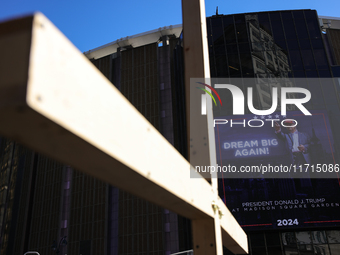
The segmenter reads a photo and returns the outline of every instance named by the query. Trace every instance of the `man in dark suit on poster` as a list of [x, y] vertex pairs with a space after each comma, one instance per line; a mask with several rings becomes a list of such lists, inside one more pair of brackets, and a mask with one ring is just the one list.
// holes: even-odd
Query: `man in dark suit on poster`
[[275, 133], [277, 134], [278, 138], [285, 141], [287, 147], [291, 154], [292, 163], [295, 165], [302, 165], [308, 163], [309, 165], [310, 161], [308, 153], [308, 152], [310, 141], [310, 137], [306, 133], [300, 132], [297, 129], [296, 124], [294, 127], [294, 122], [290, 120], [286, 120], [285, 122], [284, 120], [284, 125], [288, 132], [289, 133], [283, 133], [279, 123], [275, 122]]

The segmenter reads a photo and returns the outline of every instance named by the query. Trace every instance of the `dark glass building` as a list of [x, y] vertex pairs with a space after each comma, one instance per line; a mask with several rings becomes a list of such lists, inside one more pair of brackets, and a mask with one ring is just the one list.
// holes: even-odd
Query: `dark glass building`
[[[334, 20], [333, 27], [326, 25], [333, 22], [326, 18], [320, 19], [315, 10], [294, 10], [238, 14], [232, 15], [217, 15], [207, 18], [207, 23], [211, 78], [228, 78], [231, 84], [237, 84], [246, 95], [246, 87], [253, 87], [256, 92], [253, 100], [256, 109], [269, 109], [272, 104], [271, 94], [273, 85], [267, 80], [287, 80], [283, 86], [290, 87], [294, 85], [308, 89], [311, 93], [312, 99], [307, 105], [308, 109], [322, 112], [325, 117], [328, 113], [330, 129], [333, 133], [334, 159], [339, 162], [339, 152], [340, 138], [338, 132], [340, 116], [339, 99], [339, 82], [334, 79], [317, 79], [338, 77], [338, 63], [339, 28]], [[338, 202], [340, 198], [340, 183], [338, 178], [317, 180], [310, 179], [220, 179], [220, 195], [248, 235], [249, 239], [250, 254], [266, 254], [271, 255], [282, 254], [340, 254], [340, 248], [340, 208]], [[310, 201], [309, 197], [318, 198], [323, 197], [327, 201], [332, 201], [332, 209], [316, 210], [316, 204], [305, 206], [310, 208], [305, 210], [287, 206], [275, 206], [274, 203], [290, 203], [290, 201]], [[214, 112], [215, 117], [231, 116], [232, 102], [231, 94], [220, 92], [222, 102], [229, 103], [228, 107], [215, 107]], [[323, 153], [314, 126], [311, 133], [314, 148], [318, 155]], [[232, 138], [243, 136], [257, 137], [245, 131]], [[266, 162], [262, 156], [256, 162]], [[297, 110], [292, 107], [287, 110]], [[325, 203], [321, 206], [331, 206]]]
[[[327, 55], [321, 31], [318, 17], [316, 11], [308, 10], [301, 10], [297, 11], [287, 11], [273, 12], [253, 13], [230, 15], [220, 15], [211, 17], [207, 19], [208, 37], [210, 49], [211, 69], [211, 77], [268, 77], [272, 76], [277, 77], [332, 77], [331, 67]], [[225, 66], [229, 68], [222, 68]]]

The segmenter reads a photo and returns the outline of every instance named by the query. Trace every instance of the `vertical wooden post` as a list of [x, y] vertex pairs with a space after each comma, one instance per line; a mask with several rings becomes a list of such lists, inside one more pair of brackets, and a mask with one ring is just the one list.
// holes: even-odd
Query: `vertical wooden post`
[[[213, 125], [212, 103], [210, 97], [207, 101], [207, 114], [205, 119], [201, 115], [201, 96], [190, 97], [190, 78], [205, 78], [207, 84], [210, 77], [210, 69], [208, 49], [206, 21], [205, 7], [204, 0], [184, 0], [182, 3], [183, 27], [185, 79], [186, 103], [186, 111], [188, 132], [189, 160], [192, 165], [209, 166], [216, 166], [216, 156], [215, 141]], [[215, 207], [215, 217], [211, 220], [192, 220], [194, 253], [195, 255], [206, 254], [223, 254], [221, 229], [218, 209]], [[217, 175], [212, 176], [203, 176], [211, 180], [212, 192], [211, 202], [213, 207], [213, 201], [217, 201], [218, 197], [218, 188]], [[200, 128], [190, 128], [190, 124]]]

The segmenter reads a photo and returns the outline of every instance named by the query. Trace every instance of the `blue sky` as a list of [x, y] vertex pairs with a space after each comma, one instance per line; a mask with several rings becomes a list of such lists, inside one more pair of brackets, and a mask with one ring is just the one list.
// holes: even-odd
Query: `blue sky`
[[[111, 0], [99, 0], [95, 1], [83, 0], [5, 0], [0, 0], [0, 20], [31, 13], [35, 11], [39, 11], [45, 14], [75, 45], [82, 52], [92, 49], [120, 38], [170, 25], [181, 24], [182, 20], [181, 11], [181, 0], [127, 0], [123, 1]], [[248, 12], [266, 11], [292, 9], [316, 9], [319, 15], [327, 16], [340, 17], [340, 0], [330, 0], [325, 2], [313, 0], [254, 1], [246, 0], [233, 1], [221, 0], [206, 0], [206, 12], [207, 16], [214, 15], [218, 5], [220, 14], [228, 14]]]

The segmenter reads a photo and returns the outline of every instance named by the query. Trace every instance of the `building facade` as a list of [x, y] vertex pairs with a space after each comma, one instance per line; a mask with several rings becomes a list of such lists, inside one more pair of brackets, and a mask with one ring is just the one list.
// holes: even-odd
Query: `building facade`
[[[217, 15], [207, 18], [207, 23], [211, 78], [224, 78], [232, 84], [236, 84], [246, 95], [246, 87], [253, 87], [254, 93], [253, 101], [255, 109], [269, 109], [272, 104], [272, 87], [303, 87], [311, 92], [312, 98], [306, 107], [314, 113], [329, 117], [327, 132], [333, 133], [330, 145], [334, 161], [339, 163], [339, 136], [337, 131], [340, 123], [339, 92], [339, 82], [333, 77], [338, 77], [338, 56], [339, 33], [338, 19], [329, 17], [319, 18], [315, 10], [294, 10], [238, 14], [232, 15]], [[256, 177], [244, 179], [221, 179], [219, 187], [221, 196], [249, 237], [250, 254], [268, 254], [272, 255], [295, 254], [340, 254], [339, 201], [339, 178], [317, 180], [308, 178], [298, 179], [260, 179]], [[257, 151], [247, 150], [242, 155], [238, 149], [233, 155], [226, 148], [217, 147], [217, 152], [221, 151], [220, 161], [222, 165], [227, 163], [252, 165], [269, 163], [278, 164], [285, 156], [272, 150], [273, 156], [265, 155], [258, 157], [249, 155], [255, 155]], [[220, 129], [217, 140], [228, 145], [230, 141], [240, 141], [242, 149], [248, 144], [243, 137], [247, 137], [255, 143], [261, 137], [271, 137], [277, 142], [273, 128], [269, 128], [263, 133], [255, 132], [249, 128], [238, 132], [228, 129]], [[301, 118], [300, 130], [306, 130], [311, 137], [310, 155], [314, 155], [311, 160], [318, 158], [325, 160], [326, 155], [325, 148], [319, 137], [322, 133], [311, 119], [306, 125]], [[222, 102], [228, 104], [228, 107], [217, 106], [214, 110], [215, 118], [231, 118], [232, 101], [231, 94], [220, 92]], [[248, 111], [244, 117], [264, 119], [264, 116], [255, 116]], [[316, 198], [323, 198], [330, 203], [318, 203]], [[288, 108], [287, 117], [290, 112], [295, 113], [297, 109]], [[303, 205], [307, 201], [316, 203]], [[324, 206], [329, 208], [317, 209]]]
[[[37, 251], [41, 254], [54, 254], [59, 250], [61, 254], [80, 254], [84, 255], [105, 254], [169, 254], [191, 248], [190, 221], [171, 212], [95, 179], [76, 170], [23, 147], [15, 142], [1, 138], [0, 143], [1, 166], [0, 203], [0, 244], [1, 254], [23, 254], [27, 251]], [[122, 39], [85, 53], [93, 63], [164, 136], [172, 144], [178, 148], [185, 156], [185, 144], [179, 135], [184, 136], [175, 114], [181, 110], [174, 106], [176, 92], [175, 88], [174, 49], [181, 31], [181, 26], [171, 26]]]
[[[154, 125], [161, 134], [185, 156], [185, 144], [181, 138], [184, 133], [180, 130], [183, 125], [184, 118], [180, 119], [177, 116], [183, 114], [176, 104], [176, 97], [177, 92], [174, 53], [181, 30], [180, 25], [164, 29], [156, 30], [131, 37], [121, 39], [85, 53], [85, 54], [139, 111], [143, 114], [150, 123]], [[118, 209], [116, 222], [112, 219], [112, 229], [116, 230], [115, 234], [118, 238], [118, 254], [169, 254], [191, 248], [191, 233], [189, 221], [167, 210], [151, 204], [127, 193], [112, 187], [112, 191], [116, 197], [114, 203]]]

